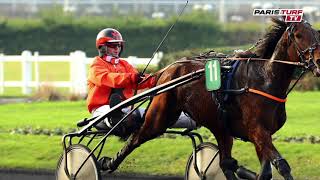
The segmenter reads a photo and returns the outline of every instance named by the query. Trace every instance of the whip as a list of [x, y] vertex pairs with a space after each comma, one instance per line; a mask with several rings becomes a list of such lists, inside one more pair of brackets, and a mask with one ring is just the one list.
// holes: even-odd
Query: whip
[[173, 24], [172, 24], [163, 38], [156, 49], [153, 53], [148, 63], [144, 69], [141, 74], [142, 75], [144, 74], [148, 66], [157, 52], [158, 52], [159, 49], [162, 45], [164, 41], [167, 37], [169, 33], [173, 28], [180, 18], [180, 17], [184, 11], [186, 7], [188, 4], [188, 0], [187, 0], [186, 4], [184, 6], [180, 11], [178, 15], [178, 16]]

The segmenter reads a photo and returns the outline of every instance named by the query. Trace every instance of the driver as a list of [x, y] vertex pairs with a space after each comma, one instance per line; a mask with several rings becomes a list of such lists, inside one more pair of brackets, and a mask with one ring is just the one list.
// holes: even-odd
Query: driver
[[[110, 28], [106, 28], [99, 32], [96, 39], [96, 46], [100, 56], [96, 56], [90, 67], [88, 79], [88, 89], [87, 106], [90, 113], [95, 117], [106, 113], [114, 106], [124, 100], [133, 96], [134, 90], [138, 84], [138, 89], [150, 88], [156, 85], [156, 78], [149, 75], [143, 76], [139, 75], [138, 71], [127, 62], [120, 57], [124, 47], [124, 41], [121, 35], [117, 30]], [[126, 139], [130, 134], [142, 125], [143, 119], [140, 115], [144, 113], [144, 108], [139, 108], [126, 119], [125, 122], [119, 124], [111, 133], [122, 138], [122, 139]], [[125, 113], [129, 111], [129, 107], [116, 112], [96, 125], [97, 129], [109, 130], [123, 117]], [[196, 124], [188, 117], [183, 114], [178, 118], [182, 121], [177, 121], [177, 127], [181, 126], [183, 127], [190, 127], [195, 128]], [[98, 161], [103, 170], [108, 170], [107, 163], [111, 158], [108, 157], [103, 157]], [[182, 126], [178, 122], [182, 122]]]
[[[96, 47], [99, 53], [99, 55], [95, 57], [93, 62], [90, 67], [87, 83], [88, 83], [88, 89], [87, 106], [89, 111], [94, 117], [106, 113], [111, 108], [122, 101], [133, 96], [135, 88], [141, 89], [154, 87], [156, 83], [155, 77], [149, 76], [143, 76], [139, 75], [138, 71], [125, 60], [120, 58], [120, 56], [124, 48], [124, 41], [120, 32], [115, 29], [107, 28], [99, 32], [96, 39]], [[123, 137], [130, 133], [134, 128], [142, 124], [142, 120], [141, 115], [137, 109], [129, 119], [133, 119], [134, 122], [126, 123], [121, 123], [115, 130], [113, 134]], [[129, 111], [129, 107], [113, 113], [110, 118], [106, 118], [104, 121], [99, 123], [96, 127], [100, 129], [110, 129], [121, 119], [124, 114], [122, 113]], [[143, 84], [138, 83], [143, 81]]]

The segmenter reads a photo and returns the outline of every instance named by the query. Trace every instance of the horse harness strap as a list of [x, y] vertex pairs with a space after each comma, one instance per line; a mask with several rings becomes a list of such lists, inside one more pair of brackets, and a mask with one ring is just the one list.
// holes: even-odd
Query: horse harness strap
[[[239, 62], [241, 61], [234, 61], [236, 62], [232, 64], [232, 70], [226, 73], [226, 75], [224, 75], [226, 81], [223, 87], [224, 89], [221, 91], [224, 93], [224, 97], [222, 101], [220, 102], [227, 102], [229, 97], [229, 95], [230, 93], [235, 95], [244, 93], [248, 92], [260, 95], [270, 99], [278, 102], [283, 103], [287, 101], [287, 98], [282, 99], [282, 98], [277, 97], [265, 92], [256, 89], [250, 88], [246, 85], [246, 87], [238, 90], [231, 90], [231, 86], [233, 77], [235, 72], [239, 65]], [[251, 60], [251, 58], [248, 59]]]
[[280, 98], [277, 97], [262, 91], [250, 88], [248, 88], [247, 91], [248, 92], [260, 95], [268, 98], [281, 103], [285, 103], [287, 100], [287, 98], [284, 99]]

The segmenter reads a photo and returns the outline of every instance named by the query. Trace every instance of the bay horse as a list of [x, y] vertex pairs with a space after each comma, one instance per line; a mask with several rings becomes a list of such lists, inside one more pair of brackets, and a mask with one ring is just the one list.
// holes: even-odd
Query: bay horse
[[[234, 57], [246, 57], [249, 59], [253, 57], [262, 58], [266, 61], [251, 61], [253, 60], [240, 61], [238, 67], [235, 71], [231, 86], [233, 89], [248, 88], [258, 90], [268, 95], [263, 95], [249, 91], [236, 95], [232, 95], [228, 98], [230, 102], [225, 105], [226, 117], [222, 120], [218, 112], [218, 106], [212, 98], [212, 93], [207, 91], [205, 87], [205, 76], [198, 80], [166, 92], [154, 97], [148, 107], [144, 116], [145, 120], [142, 126], [131, 135], [127, 141], [126, 145], [110, 160], [106, 164], [107, 168], [110, 172], [114, 171], [125, 158], [128, 155], [136, 148], [145, 142], [155, 138], [164, 133], [168, 127], [172, 126], [177, 120], [182, 111], [186, 113], [196, 122], [198, 126], [203, 126], [209, 129], [216, 138], [220, 154], [220, 166], [227, 179], [237, 179], [235, 172], [238, 168], [237, 161], [231, 157], [231, 152], [234, 136], [253, 143], [262, 168], [256, 178], [259, 179], [272, 179], [271, 163], [286, 180], [293, 180], [290, 167], [288, 163], [280, 154], [272, 142], [272, 135], [283, 126], [286, 120], [285, 98], [296, 66], [285, 62], [299, 62], [303, 64], [305, 68], [311, 70], [315, 76], [320, 76], [320, 54], [319, 33], [311, 27], [311, 25], [305, 21], [294, 23], [286, 23], [277, 19], [273, 19], [273, 25], [270, 31], [265, 34], [262, 42], [258, 44], [255, 51], [238, 54]], [[191, 59], [190, 63], [175, 63], [165, 69], [165, 70], [155, 74], [158, 80], [157, 85], [164, 83], [181, 76], [195, 71], [204, 68], [204, 63], [197, 61]], [[274, 60], [279, 60], [285, 63], [274, 62]]]

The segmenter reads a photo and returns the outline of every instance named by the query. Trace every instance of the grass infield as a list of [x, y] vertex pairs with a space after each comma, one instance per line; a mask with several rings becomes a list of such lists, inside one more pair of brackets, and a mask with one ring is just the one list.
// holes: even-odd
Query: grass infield
[[[27, 132], [21, 133], [14, 131], [16, 129], [23, 129], [28, 128], [54, 130], [59, 128], [66, 132], [75, 128], [75, 124], [79, 119], [90, 116], [86, 109], [84, 100], [77, 102], [42, 102], [0, 105], [0, 112], [1, 116], [0, 123], [0, 135], [1, 141], [0, 145], [1, 153], [0, 168], [50, 169], [54, 170], [59, 157], [62, 151], [61, 140], [61, 135], [35, 135]], [[320, 153], [319, 155], [320, 143], [313, 144], [308, 141], [301, 142], [297, 141], [285, 142], [284, 139], [291, 137], [303, 137], [307, 138], [313, 136], [316, 140], [320, 136], [317, 112], [317, 108], [320, 104], [319, 98], [320, 92], [294, 92], [288, 97], [287, 108], [287, 121], [283, 128], [273, 136], [276, 137], [275, 144], [280, 152], [288, 161], [292, 168], [292, 172], [296, 179], [320, 179]], [[192, 150], [191, 141], [184, 137], [166, 135], [154, 140], [146, 143], [131, 154], [122, 164], [117, 172], [134, 173], [144, 173], [156, 175], [183, 175], [187, 160]], [[245, 166], [255, 171], [259, 171], [259, 164], [253, 146], [249, 143], [247, 143], [236, 140], [234, 145], [233, 154], [240, 164]], [[108, 141], [103, 153], [110, 156], [115, 154], [124, 144], [116, 138], [112, 136]], [[200, 132], [206, 140], [214, 142], [213, 138], [207, 130], [200, 128]], [[279, 175], [274, 171], [275, 176]]]

